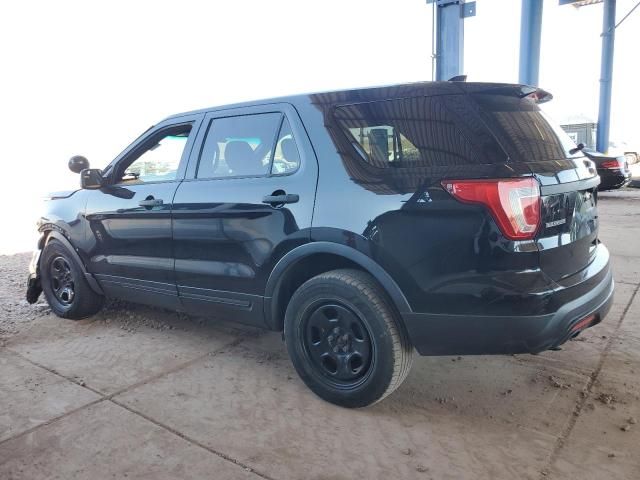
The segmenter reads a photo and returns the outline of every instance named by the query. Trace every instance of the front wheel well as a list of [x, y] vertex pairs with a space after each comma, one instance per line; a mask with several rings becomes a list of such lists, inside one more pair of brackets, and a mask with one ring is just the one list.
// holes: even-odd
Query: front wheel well
[[52, 231], [53, 230], [44, 230], [40, 232], [40, 236], [38, 240], [37, 247], [39, 250], [43, 250], [45, 246]]

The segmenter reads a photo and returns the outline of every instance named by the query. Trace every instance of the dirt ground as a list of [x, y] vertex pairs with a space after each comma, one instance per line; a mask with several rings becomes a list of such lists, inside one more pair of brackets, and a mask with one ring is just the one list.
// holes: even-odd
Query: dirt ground
[[318, 400], [299, 380], [288, 360], [279, 334], [113, 301], [94, 319], [76, 322], [62, 320], [52, 315], [44, 302], [31, 306], [23, 300], [28, 253], [0, 258], [0, 479], [204, 478], [227, 479], [351, 479], [355, 478], [476, 479], [640, 479], [640, 190], [601, 194], [601, 236], [612, 252], [617, 287], [615, 304], [605, 322], [565, 345], [562, 351], [531, 355], [480, 357], [417, 357], [409, 377], [400, 389], [375, 407], [349, 411]]

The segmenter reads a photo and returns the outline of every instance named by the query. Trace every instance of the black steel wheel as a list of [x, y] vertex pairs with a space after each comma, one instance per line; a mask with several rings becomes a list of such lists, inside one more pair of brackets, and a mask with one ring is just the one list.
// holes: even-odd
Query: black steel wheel
[[92, 290], [84, 276], [84, 269], [74, 260], [73, 256], [62, 243], [56, 240], [51, 240], [46, 245], [41, 255], [39, 265], [42, 287], [46, 299], [54, 313], [61, 317], [75, 320], [85, 318], [98, 312], [102, 307], [104, 300], [102, 296]]
[[361, 407], [373, 404], [390, 394], [402, 383], [410, 368], [413, 350], [401, 321], [386, 293], [371, 276], [364, 272], [350, 269], [343, 269], [323, 273], [307, 281], [295, 291], [287, 307], [284, 330], [288, 352], [296, 371], [311, 390], [327, 401], [346, 407]]
[[316, 369], [316, 374], [324, 376], [338, 387], [351, 387], [356, 385], [367, 376], [371, 363], [373, 346], [368, 328], [362, 318], [352, 310], [343, 304], [333, 301], [321, 301], [305, 310], [303, 318], [304, 326], [300, 331], [304, 338], [299, 339], [302, 343], [309, 362]]
[[49, 269], [49, 274], [54, 295], [61, 304], [67, 306], [71, 305], [75, 296], [75, 292], [74, 281], [71, 267], [66, 259], [62, 256], [58, 256], [51, 261]]

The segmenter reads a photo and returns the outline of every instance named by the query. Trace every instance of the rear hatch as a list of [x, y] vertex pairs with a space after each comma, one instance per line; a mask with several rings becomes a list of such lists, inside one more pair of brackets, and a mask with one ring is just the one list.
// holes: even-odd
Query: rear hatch
[[599, 180], [594, 163], [578, 150], [571, 138], [540, 109], [538, 103], [551, 97], [545, 92], [528, 87], [512, 86], [501, 86], [470, 93], [479, 107], [481, 117], [508, 155], [510, 163], [525, 164], [541, 185], [541, 221], [536, 237], [542, 270], [555, 281], [560, 281], [582, 270], [589, 265], [595, 254], [598, 242], [597, 188]]

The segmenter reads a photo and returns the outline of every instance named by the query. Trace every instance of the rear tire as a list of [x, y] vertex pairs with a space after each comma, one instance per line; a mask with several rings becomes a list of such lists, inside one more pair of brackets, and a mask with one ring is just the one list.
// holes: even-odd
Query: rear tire
[[301, 378], [312, 391], [325, 400], [338, 405], [351, 408], [368, 406], [381, 400], [394, 391], [405, 379], [411, 367], [413, 350], [405, 330], [385, 292], [370, 275], [359, 270], [342, 269], [323, 273], [305, 282], [293, 295], [286, 310], [284, 332], [288, 352], [293, 364]]
[[56, 240], [51, 240], [45, 247], [40, 262], [40, 267], [42, 288], [46, 299], [53, 312], [59, 317], [77, 320], [91, 316], [100, 311], [104, 303], [104, 297], [94, 292], [89, 285], [84, 276], [84, 271], [64, 245]]

